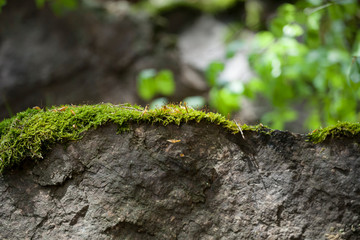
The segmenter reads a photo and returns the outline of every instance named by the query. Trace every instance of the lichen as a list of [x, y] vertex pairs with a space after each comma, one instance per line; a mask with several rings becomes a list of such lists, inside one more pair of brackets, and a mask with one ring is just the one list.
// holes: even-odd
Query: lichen
[[[120, 132], [130, 129], [130, 123], [158, 123], [163, 125], [174, 124], [178, 125], [189, 122], [200, 122], [204, 121], [219, 125], [223, 127], [234, 134], [240, 133], [240, 128], [238, 124], [225, 118], [221, 114], [210, 112], [198, 111], [184, 105], [176, 105], [170, 104], [157, 109], [149, 110], [143, 108], [139, 106], [133, 106], [129, 104], [114, 105], [110, 104], [99, 104], [97, 105], [65, 105], [42, 109], [37, 107], [19, 113], [12, 118], [3, 120], [0, 124], [0, 173], [5, 170], [20, 164], [26, 159], [30, 159], [37, 160], [43, 158], [45, 152], [51, 148], [56, 143], [63, 143], [68, 141], [79, 140], [87, 130], [96, 128], [110, 122], [117, 124]], [[250, 130], [255, 131], [266, 131], [265, 127], [261, 125], [257, 126], [248, 126], [244, 124], [241, 128], [242, 131]]]
[[308, 134], [309, 140], [314, 143], [319, 143], [325, 141], [327, 138], [332, 137], [354, 137], [360, 134], [360, 123], [339, 122], [338, 124], [324, 128], [317, 129]]

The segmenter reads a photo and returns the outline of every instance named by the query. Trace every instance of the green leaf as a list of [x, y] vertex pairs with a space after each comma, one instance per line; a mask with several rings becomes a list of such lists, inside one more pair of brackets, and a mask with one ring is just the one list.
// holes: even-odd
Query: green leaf
[[156, 91], [155, 90], [153, 82], [151, 79], [143, 79], [138, 86], [138, 92], [141, 98], [145, 100], [149, 100], [154, 97]]
[[272, 33], [267, 31], [263, 31], [256, 34], [254, 39], [252, 48], [256, 50], [258, 49], [263, 50], [261, 49], [266, 48], [268, 47], [275, 42], [275, 38], [273, 34]]
[[154, 83], [154, 78], [156, 74], [156, 71], [153, 69], [145, 69], [139, 73], [137, 80], [137, 87], [138, 93], [141, 98], [145, 100], [150, 100], [156, 93], [156, 86]]
[[175, 89], [175, 84], [172, 72], [168, 70], [162, 70], [157, 74], [155, 78], [156, 86], [156, 90], [157, 92], [166, 96], [172, 95], [174, 93]]
[[356, 2], [359, 0], [352, 0], [346, 1], [348, 0], [344, 0], [338, 3], [338, 4], [342, 5], [343, 9], [347, 16], [355, 16], [357, 14], [359, 7], [359, 3]]
[[270, 28], [271, 32], [277, 37], [281, 37], [283, 34], [283, 30], [284, 26], [288, 23], [282, 18], [275, 18], [271, 23]]
[[295, 20], [296, 12], [296, 8], [293, 4], [289, 4], [288, 3], [281, 5], [277, 11], [279, 16], [283, 18], [287, 23], [293, 22]]
[[246, 21], [246, 26], [252, 30], [257, 30], [258, 26], [259, 27], [261, 20], [261, 13], [263, 12], [263, 8], [262, 4], [258, 1], [245, 1], [246, 14], [246, 18], [245, 23]]
[[219, 61], [215, 61], [211, 63], [210, 64], [207, 68], [205, 73], [206, 77], [206, 79], [208, 82], [209, 86], [211, 86], [211, 87], [216, 85], [218, 76], [224, 69], [224, 63]]
[[304, 32], [302, 28], [299, 24], [293, 23], [292, 24], [288, 24], [284, 26], [282, 30], [283, 30], [284, 35], [290, 37], [296, 37], [301, 36]]
[[323, 15], [319, 12], [315, 12], [308, 16], [306, 24], [307, 28], [313, 30], [319, 30], [322, 16]]
[[244, 95], [249, 98], [253, 98], [255, 97], [257, 93], [262, 92], [266, 90], [264, 87], [266, 86], [262, 80], [258, 78], [255, 78], [251, 80], [245, 85], [244, 91]]
[[218, 112], [226, 116], [228, 114], [240, 109], [240, 95], [230, 92], [228, 89], [224, 88], [219, 89], [213, 88], [212, 88], [209, 94], [210, 98], [210, 105], [215, 108], [216, 108]]
[[360, 56], [360, 31], [358, 31], [356, 35], [355, 40], [353, 45], [352, 54], [354, 56]]
[[341, 7], [341, 6], [337, 4], [333, 4], [328, 7], [329, 15], [332, 20], [336, 20], [341, 19], [344, 17], [344, 12]]
[[172, 72], [168, 70], [163, 70], [158, 73], [153, 69], [143, 69], [139, 74], [137, 80], [137, 87], [139, 96], [143, 99], [148, 101], [152, 98], [157, 94], [161, 94], [167, 96], [172, 95], [175, 90], [175, 84]]

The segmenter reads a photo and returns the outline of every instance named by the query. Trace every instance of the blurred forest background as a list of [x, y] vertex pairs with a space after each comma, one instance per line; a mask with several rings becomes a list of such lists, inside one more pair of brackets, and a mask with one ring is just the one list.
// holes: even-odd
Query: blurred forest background
[[217, 112], [246, 124], [262, 123], [277, 129], [284, 129], [302, 133], [342, 121], [358, 122], [360, 118], [360, 4], [358, 0], [295, 0], [291, 1], [267, 0], [130, 0], [126, 1], [104, 0], [0, 0], [0, 120], [14, 115], [18, 112], [34, 106], [44, 107], [65, 104], [128, 103], [158, 107], [168, 102], [184, 102], [193, 107]]

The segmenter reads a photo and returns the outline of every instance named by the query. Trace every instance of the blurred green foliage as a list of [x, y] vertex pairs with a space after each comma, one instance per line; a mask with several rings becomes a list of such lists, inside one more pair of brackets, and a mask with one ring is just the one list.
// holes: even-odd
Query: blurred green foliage
[[349, 84], [354, 88], [359, 88], [360, 80], [360, 57], [356, 56], [353, 56], [353, 58], [350, 70], [349, 77]]
[[183, 0], [149, 0], [145, 1], [140, 1], [136, 6], [138, 9], [145, 10], [151, 14], [157, 14], [160, 12], [178, 7], [185, 6], [201, 10], [202, 11], [212, 13], [218, 12], [224, 10], [228, 8], [239, 0]]
[[[268, 30], [259, 32], [255, 35], [249, 60], [252, 67], [256, 73], [257, 77], [244, 85], [240, 82], [226, 82], [218, 77], [224, 68], [224, 63], [217, 61], [210, 64], [205, 72], [210, 90], [208, 99], [209, 105], [225, 115], [240, 109], [241, 97], [246, 97], [252, 99], [262, 96], [272, 106], [272, 110], [264, 115], [260, 121], [274, 128], [283, 129], [286, 123], [296, 120], [299, 116], [297, 106], [304, 106], [308, 116], [303, 126], [307, 129], [311, 129], [334, 124], [338, 121], [359, 121], [360, 117], [358, 113], [360, 94], [360, 33], [359, 29], [360, 15], [360, 3], [356, 0], [299, 0], [295, 4], [285, 3], [278, 8], [277, 13], [268, 26]], [[139, 96], [148, 101], [159, 95], [168, 96], [174, 93], [175, 87], [172, 73], [168, 70], [158, 71], [146, 69], [139, 74], [137, 81]], [[215, 13], [230, 7], [234, 3], [241, 0], [149, 0], [141, 1], [134, 6], [155, 14], [179, 6], [190, 6], [206, 12]], [[41, 8], [49, 4], [55, 13], [59, 15], [69, 10], [73, 10], [79, 6], [79, 0], [35, 0], [36, 5]], [[245, 24], [248, 28], [259, 25], [262, 8], [259, 0], [244, 0], [247, 13]], [[245, 46], [240, 40], [229, 41], [227, 36], [227, 46], [225, 58], [231, 58]], [[196, 96], [186, 100], [194, 104], [203, 105], [205, 101], [204, 97]], [[6, 4], [6, 0], [0, 0], [0, 10]], [[244, 26], [235, 23], [233, 27], [240, 29]], [[162, 97], [158, 102], [165, 102], [168, 100]]]
[[[274, 128], [283, 129], [285, 123], [295, 120], [299, 114], [293, 107], [305, 103], [309, 114], [304, 127], [309, 129], [334, 124], [338, 121], [358, 121], [357, 107], [360, 95], [359, 75], [360, 35], [359, 27], [360, 15], [359, 3], [355, 0], [349, 0], [328, 2], [322, 1], [309, 0], [300, 1], [296, 4], [285, 4], [279, 7], [277, 15], [270, 24], [269, 31], [260, 32], [256, 34], [251, 54], [249, 58], [250, 64], [257, 74], [257, 78], [251, 81], [246, 87], [245, 93], [249, 97], [254, 97], [259, 94], [266, 98], [273, 106], [273, 110], [263, 116], [262, 121]], [[348, 71], [354, 58], [350, 72]]]
[[6, 0], [0, 0], [0, 13], [2, 9], [2, 7], [6, 5]]
[[[146, 101], [150, 101], [150, 109], [160, 108], [170, 102], [168, 100], [166, 97], [153, 98], [159, 95], [164, 96], [168, 96], [172, 95], [175, 91], [175, 83], [173, 75], [170, 70], [162, 70], [158, 72], [154, 69], [144, 69], [138, 74], [137, 81], [137, 91], [139, 95], [142, 99]], [[205, 104], [206, 101], [204, 97], [200, 96], [189, 96], [182, 101], [187, 103], [187, 105], [196, 109], [202, 108]]]
[[206, 77], [206, 79], [210, 87], [211, 87], [215, 86], [218, 82], [218, 77], [222, 70], [223, 72], [224, 68], [224, 63], [220, 61], [215, 61], [211, 63], [210, 64], [207, 68], [205, 73]]
[[247, 27], [254, 30], [258, 30], [258, 26], [259, 28], [261, 25], [261, 15], [263, 12], [263, 6], [259, 0], [246, 0], [245, 3], [246, 17], [245, 22]]
[[242, 86], [240, 82], [235, 83], [223, 81], [219, 78], [220, 73], [224, 70], [224, 63], [217, 61], [213, 61], [208, 67], [205, 74], [208, 84], [211, 88], [209, 94], [209, 103], [211, 107], [217, 110], [220, 114], [226, 115], [240, 109], [240, 96], [243, 90]]
[[38, 8], [43, 8], [46, 2], [50, 2], [49, 3], [53, 11], [56, 15], [60, 15], [63, 14], [68, 11], [74, 10], [78, 7], [79, 1], [77, 0], [35, 0], [36, 4]]
[[[198, 9], [205, 12], [212, 13], [218, 12], [226, 9], [238, 1], [244, 1], [242, 0], [181, 0], [145, 0], [135, 4], [133, 4], [134, 9], [144, 10], [151, 14], [155, 15], [163, 11], [164, 11], [182, 6], [186, 6], [191, 8]], [[57, 14], [62, 14], [67, 11], [76, 9], [83, 0], [34, 0], [37, 6], [41, 8], [48, 2], [53, 10]], [[5, 5], [7, 0], [0, 0], [0, 10]]]
[[237, 110], [239, 110], [240, 106], [240, 95], [231, 91], [230, 89], [226, 87], [218, 88], [215, 87], [210, 90], [209, 96], [210, 102], [210, 106], [214, 108], [220, 113], [224, 115], [226, 115], [231, 113]]
[[143, 99], [147, 101], [151, 100], [155, 96], [160, 94], [161, 95], [168, 96], [173, 94], [175, 90], [175, 84], [172, 72], [168, 70], [162, 70], [158, 72], [154, 69], [143, 69], [139, 74], [137, 78], [137, 88], [139, 96]]
[[[36, 6], [39, 8], [43, 8], [47, 2], [49, 3], [53, 11], [56, 15], [60, 15], [72, 10], [75, 10], [79, 5], [79, 1], [77, 0], [35, 0]], [[6, 0], [0, 0], [0, 13], [2, 9], [2, 7], [6, 5]]]
[[[244, 85], [240, 82], [227, 82], [219, 78], [220, 73], [224, 70], [224, 63], [220, 61], [211, 62], [205, 73], [210, 89], [208, 100], [210, 106], [225, 116], [226, 115], [240, 109], [242, 96], [255, 100], [260, 94], [272, 106], [272, 110], [262, 116], [261, 121], [274, 128], [283, 129], [286, 123], [296, 120], [299, 114], [297, 107], [302, 106], [308, 115], [304, 125], [304, 129], [312, 129], [327, 125], [332, 125], [339, 121], [358, 121], [360, 117], [357, 110], [360, 94], [360, 33], [357, 28], [360, 17], [359, 3], [355, 0], [332, 1], [318, 0], [306, 0], [291, 4], [287, 3], [280, 6], [277, 11], [277, 15], [273, 18], [268, 27], [268, 31], [258, 32], [255, 36], [249, 58], [250, 64], [256, 73], [257, 77]], [[229, 41], [227, 36], [227, 46], [225, 58], [231, 58], [245, 46], [240, 40]], [[259, 19], [259, 13], [256, 18], [247, 17], [246, 26], [257, 24]], [[247, 4], [248, 8], [258, 12], [262, 9], [257, 3]], [[241, 29], [242, 25], [236, 24], [236, 28]], [[206, 99], [198, 97], [202, 102]], [[254, 12], [249, 10], [248, 15]]]

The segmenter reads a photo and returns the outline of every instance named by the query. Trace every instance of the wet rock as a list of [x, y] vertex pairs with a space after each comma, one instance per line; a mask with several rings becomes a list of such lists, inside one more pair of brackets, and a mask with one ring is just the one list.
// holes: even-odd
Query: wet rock
[[[219, 127], [203, 123], [177, 126], [133, 125], [130, 132], [116, 134], [117, 126], [108, 125], [87, 133], [82, 140], [65, 145], [55, 145], [44, 159], [34, 164], [30, 159], [21, 167], [4, 173], [0, 178], [0, 239], [257, 239], [330, 239], [338, 234], [343, 239], [354, 240], [360, 238], [360, 158], [359, 139], [341, 139], [315, 145], [307, 141], [305, 136], [286, 132], [276, 131], [270, 134], [245, 132], [245, 139], [240, 135], [230, 135]], [[182, 141], [173, 144], [168, 139], [177, 139]]]

